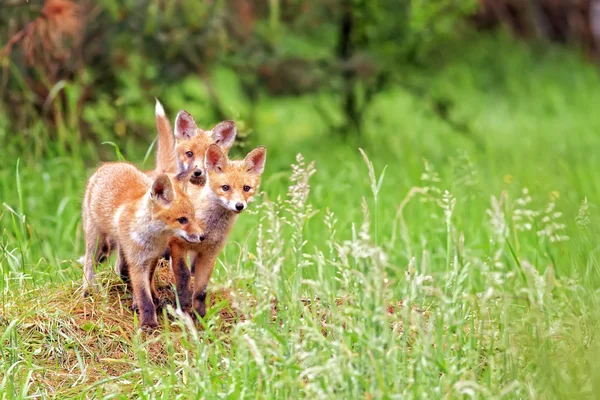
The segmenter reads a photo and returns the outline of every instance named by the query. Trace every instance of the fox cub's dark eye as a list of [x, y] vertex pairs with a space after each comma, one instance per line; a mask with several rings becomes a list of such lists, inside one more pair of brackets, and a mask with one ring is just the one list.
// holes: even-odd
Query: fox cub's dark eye
[[188, 223], [188, 218], [184, 217], [181, 217], [176, 220], [181, 224], [184, 225]]
[[245, 192], [249, 192], [251, 188], [250, 186], [246, 185], [243, 187], [243, 189]]
[[188, 151], [185, 153], [188, 158], [192, 158], [193, 156], [193, 152], [189, 151]]
[[222, 190], [226, 192], [230, 190], [230, 187], [227, 185], [223, 185], [222, 188]]

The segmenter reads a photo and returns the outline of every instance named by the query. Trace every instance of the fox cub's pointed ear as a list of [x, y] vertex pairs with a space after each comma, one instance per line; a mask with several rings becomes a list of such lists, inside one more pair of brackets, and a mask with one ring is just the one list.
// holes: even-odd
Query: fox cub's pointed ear
[[254, 149], [246, 156], [244, 160], [248, 168], [248, 172], [252, 172], [259, 175], [263, 173], [266, 160], [266, 147], [261, 146]]
[[222, 171], [227, 164], [227, 159], [221, 148], [216, 144], [211, 144], [208, 148], [205, 157], [205, 169], [208, 171]]
[[223, 121], [216, 125], [212, 130], [212, 137], [216, 144], [227, 151], [232, 146], [235, 139], [237, 133], [236, 126], [234, 121]]
[[187, 111], [181, 110], [177, 115], [175, 123], [175, 136], [179, 139], [189, 139], [197, 135], [198, 129], [196, 124], [192, 116]]
[[174, 191], [171, 180], [169, 178], [166, 174], [160, 174], [154, 181], [151, 188], [151, 198], [156, 201], [160, 202], [164, 205], [169, 205], [174, 199]]

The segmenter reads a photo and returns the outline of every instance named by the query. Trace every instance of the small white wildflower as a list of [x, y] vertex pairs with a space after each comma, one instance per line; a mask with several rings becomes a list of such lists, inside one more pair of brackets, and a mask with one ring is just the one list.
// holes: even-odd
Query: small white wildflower
[[443, 208], [447, 226], [451, 225], [451, 219], [456, 204], [456, 200], [448, 190], [445, 190], [442, 198], [440, 206]]
[[547, 286], [545, 277], [540, 274], [534, 265], [529, 262], [525, 260], [521, 262], [521, 267], [523, 271], [527, 276], [527, 280], [529, 287], [522, 289], [521, 292], [525, 292], [532, 303], [536, 304], [540, 307], [544, 305], [544, 300], [547, 293]]
[[428, 275], [417, 275], [415, 278], [415, 283], [420, 286], [424, 284], [424, 283], [428, 283], [433, 282], [433, 277]]
[[515, 200], [516, 207], [513, 212], [512, 219], [516, 230], [521, 231], [529, 231], [532, 229], [534, 220], [535, 220], [539, 213], [529, 208], [530, 203], [531, 205], [532, 199], [530, 195], [529, 196], [529, 191], [526, 187], [522, 189], [521, 196]]
[[522, 207], [526, 206], [532, 202], [532, 199], [530, 195], [529, 196], [529, 191], [527, 187], [522, 188], [522, 196], [515, 200], [515, 203]]
[[587, 198], [585, 196], [581, 203], [579, 210], [578, 215], [576, 218], [576, 222], [579, 227], [585, 227], [590, 224], [590, 220], [589, 205]]
[[423, 190], [432, 198], [424, 197], [420, 200], [423, 202], [427, 202], [433, 200], [437, 200], [441, 198], [442, 192], [438, 185], [441, 181], [439, 175], [436, 171], [433, 165], [424, 159], [423, 161], [424, 165], [424, 171], [421, 175], [420, 178], [422, 182]]
[[551, 243], [567, 241], [569, 238], [565, 233], [566, 225], [560, 221], [563, 215], [561, 211], [555, 211], [556, 205], [556, 201], [558, 198], [558, 193], [554, 191], [550, 197], [550, 200], [543, 213], [541, 220], [543, 225], [541, 229], [536, 232], [539, 237], [547, 237]]
[[493, 243], [503, 244], [508, 232], [508, 228], [506, 223], [505, 216], [503, 209], [503, 205], [504, 193], [502, 193], [499, 199], [494, 196], [491, 197], [491, 208], [485, 211], [490, 218], [490, 223], [492, 230], [492, 239]]

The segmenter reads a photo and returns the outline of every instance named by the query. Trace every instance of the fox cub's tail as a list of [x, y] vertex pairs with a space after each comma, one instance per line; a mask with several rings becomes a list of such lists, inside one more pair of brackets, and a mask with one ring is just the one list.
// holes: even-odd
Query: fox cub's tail
[[157, 99], [156, 101], [155, 116], [158, 134], [156, 164], [156, 173], [176, 173], [175, 140], [170, 122], [166, 116], [163, 106]]

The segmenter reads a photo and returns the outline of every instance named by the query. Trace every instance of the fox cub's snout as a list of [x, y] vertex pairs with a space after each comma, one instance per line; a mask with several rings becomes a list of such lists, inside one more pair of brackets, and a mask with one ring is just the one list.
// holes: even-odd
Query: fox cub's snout
[[167, 175], [162, 174], [155, 180], [153, 184], [151, 197], [153, 198], [155, 206], [155, 218], [163, 221], [172, 235], [180, 238], [190, 243], [198, 243], [206, 238], [203, 225], [195, 217], [194, 207], [190, 199], [178, 185], [171, 185]]

